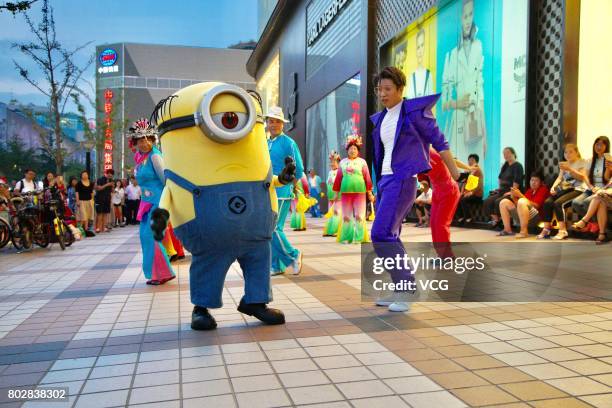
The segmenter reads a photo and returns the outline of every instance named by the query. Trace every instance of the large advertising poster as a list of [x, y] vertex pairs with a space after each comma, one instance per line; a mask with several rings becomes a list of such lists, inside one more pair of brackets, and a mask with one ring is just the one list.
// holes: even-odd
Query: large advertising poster
[[438, 5], [423, 15], [381, 48], [381, 64], [398, 66], [406, 74], [407, 82], [405, 97], [412, 98], [437, 93], [442, 94], [435, 111], [440, 128], [444, 132], [457, 159], [467, 162], [468, 154], [478, 154], [485, 177], [485, 190], [497, 189], [497, 176], [503, 162], [502, 149], [507, 146], [514, 147], [520, 161], [524, 162], [525, 138], [525, 116], [528, 28], [528, 0], [441, 0]]

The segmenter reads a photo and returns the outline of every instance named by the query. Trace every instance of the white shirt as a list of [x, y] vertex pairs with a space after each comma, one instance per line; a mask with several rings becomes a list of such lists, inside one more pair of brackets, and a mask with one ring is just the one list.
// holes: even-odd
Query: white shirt
[[140, 186], [135, 186], [132, 184], [130, 184], [126, 187], [125, 192], [128, 200], [139, 200], [141, 197], [141, 190]]
[[21, 193], [25, 193], [29, 192], [36, 191], [36, 184], [33, 180], [29, 181], [24, 178], [25, 179], [23, 179], [17, 183], [16, 190], [17, 190]]
[[118, 205], [122, 203], [125, 193], [123, 188], [116, 189], [116, 187], [113, 193], [112, 202], [112, 203], [116, 205]]
[[427, 192], [423, 192], [418, 196], [416, 200], [420, 201], [431, 202], [432, 196], [432, 190], [430, 187]]
[[391, 166], [392, 156], [397, 126], [401, 109], [402, 101], [388, 110], [382, 122], [380, 133], [382, 143], [384, 147], [384, 156], [383, 158], [381, 175], [388, 175], [393, 174]]
[[593, 180], [590, 182], [596, 187], [604, 187], [604, 158], [595, 157], [586, 161], [585, 170], [586, 173], [589, 174], [593, 159], [595, 159], [595, 166], [593, 174]]
[[431, 73], [428, 69], [424, 68], [417, 68], [407, 79], [407, 88], [406, 97], [409, 99], [425, 96], [433, 94]]

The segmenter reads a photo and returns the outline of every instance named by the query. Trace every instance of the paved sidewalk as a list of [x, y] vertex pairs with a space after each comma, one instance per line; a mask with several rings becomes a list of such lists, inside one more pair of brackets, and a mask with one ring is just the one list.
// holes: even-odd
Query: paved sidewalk
[[[36, 385], [70, 387], [69, 403], [28, 402], [22, 406], [47, 407], [104, 407], [127, 406], [170, 407], [282, 407], [286, 406], [418, 408], [480, 406], [533, 407], [612, 407], [612, 303], [417, 303], [408, 314], [394, 314], [360, 300], [360, 246], [341, 245], [321, 236], [322, 221], [308, 219], [309, 230], [290, 234], [290, 240], [304, 252], [304, 269], [300, 276], [285, 275], [273, 277], [274, 305], [286, 312], [287, 325], [267, 327], [235, 310], [244, 286], [239, 267], [233, 267], [226, 280], [223, 308], [213, 312], [220, 326], [213, 332], [190, 331], [189, 258], [175, 265], [179, 277], [160, 288], [147, 286], [140, 270], [141, 258], [136, 227], [128, 227], [76, 243], [64, 252], [55, 247], [17, 254], [11, 249], [0, 250], [0, 372], [0, 407], [21, 406], [6, 399], [6, 389]], [[455, 241], [490, 241], [492, 232], [453, 229]], [[411, 240], [429, 241], [429, 230], [407, 227]]]

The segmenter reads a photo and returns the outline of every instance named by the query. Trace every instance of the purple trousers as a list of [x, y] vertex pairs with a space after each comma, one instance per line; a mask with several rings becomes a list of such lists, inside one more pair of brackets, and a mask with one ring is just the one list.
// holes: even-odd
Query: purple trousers
[[[398, 255], [403, 258], [406, 252], [400, 238], [401, 229], [403, 220], [412, 207], [416, 194], [416, 177], [412, 177], [401, 179], [392, 175], [388, 175], [381, 178], [377, 186], [377, 206], [376, 215], [371, 232], [371, 238], [377, 257], [389, 257], [394, 258]], [[388, 270], [394, 283], [402, 281], [414, 281], [414, 277], [411, 273], [410, 268], [400, 268]]]

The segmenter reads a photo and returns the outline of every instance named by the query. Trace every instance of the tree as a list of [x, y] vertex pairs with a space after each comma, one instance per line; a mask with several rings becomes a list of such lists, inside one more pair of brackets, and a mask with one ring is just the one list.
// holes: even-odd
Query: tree
[[50, 99], [49, 100], [50, 113], [54, 131], [54, 139], [51, 147], [54, 154], [57, 174], [61, 174], [64, 166], [64, 158], [66, 153], [62, 146], [63, 136], [61, 125], [61, 117], [72, 92], [87, 96], [79, 86], [83, 73], [93, 63], [93, 55], [84, 66], [80, 67], [73, 60], [76, 53], [92, 43], [88, 42], [71, 50], [66, 49], [57, 39], [53, 11], [48, 0], [42, 0], [42, 20], [36, 25], [27, 12], [23, 13], [25, 20], [35, 38], [29, 43], [14, 43], [11, 47], [16, 48], [29, 58], [43, 75], [42, 82], [37, 81], [26, 67], [12, 60], [21, 77]]
[[19, 1], [14, 3], [12, 2], [7, 2], [4, 4], [0, 4], [0, 12], [5, 10], [15, 15], [20, 12], [24, 12], [30, 8], [32, 4], [38, 0], [34, 0], [32, 1]]

